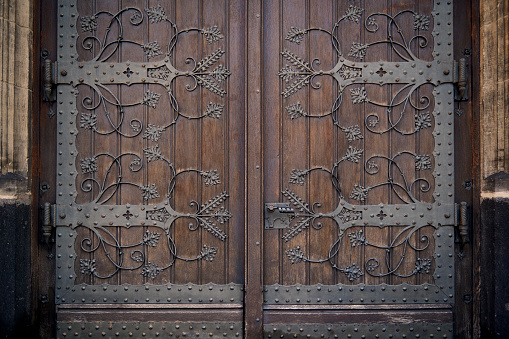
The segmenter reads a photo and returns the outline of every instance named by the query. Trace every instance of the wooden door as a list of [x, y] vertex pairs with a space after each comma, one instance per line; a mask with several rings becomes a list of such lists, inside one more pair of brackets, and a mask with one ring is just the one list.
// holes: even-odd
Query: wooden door
[[[454, 177], [471, 178], [469, 147], [455, 148], [455, 110], [460, 108], [470, 116], [470, 105], [455, 103], [458, 54], [453, 43], [453, 5], [451, 1], [342, 1], [324, 0], [236, 1], [196, 0], [175, 1], [129, 0], [107, 1], [47, 0], [44, 12], [55, 20], [42, 19], [41, 44], [53, 61], [56, 103], [44, 103], [41, 108], [49, 117], [41, 120], [41, 178], [48, 186], [40, 201], [52, 203], [55, 243], [48, 246], [55, 260], [42, 260], [41, 271], [55, 272], [55, 282], [42, 281], [41, 290], [54, 288], [55, 314], [51, 302], [40, 307], [55, 316], [57, 337], [81, 336], [102, 337], [195, 337], [298, 338], [451, 337], [455, 333], [468, 336], [467, 326], [454, 329], [454, 319], [467, 324], [472, 310], [455, 300], [472, 290], [468, 278], [469, 248], [455, 244], [455, 226], [458, 222], [458, 199], [468, 200], [468, 193], [458, 189]], [[457, 250], [468, 253], [461, 272], [454, 272]], [[468, 12], [462, 11], [458, 22], [467, 23]], [[458, 124], [468, 129], [469, 121], [465, 118]], [[468, 36], [457, 40], [469, 45]], [[455, 274], [464, 278], [455, 284]]]
[[[263, 262], [248, 282], [247, 304], [262, 304], [264, 309], [250, 318], [255, 334], [263, 331], [265, 338], [358, 338], [453, 337], [455, 294], [455, 228], [458, 208], [455, 198], [455, 155], [461, 165], [460, 177], [471, 174], [469, 147], [455, 152], [454, 122], [457, 118], [454, 80], [459, 75], [453, 60], [467, 57], [453, 51], [453, 1], [281, 1], [253, 3], [251, 13], [263, 12], [260, 28], [261, 52], [259, 83], [253, 85], [253, 101], [256, 102], [256, 86], [261, 86], [260, 119], [247, 124], [256, 127], [263, 149], [248, 164], [250, 190], [262, 183], [261, 200], [265, 211], [251, 213], [249, 221], [263, 224], [263, 232], [252, 231], [248, 236], [249, 258]], [[250, 300], [250, 284], [261, 274], [262, 295], [258, 301]], [[468, 336], [468, 326], [458, 322], [456, 334]], [[468, 306], [461, 300], [457, 306], [468, 319]], [[458, 15], [461, 24], [468, 21], [467, 11]], [[469, 37], [462, 36], [459, 41], [469, 47]], [[469, 285], [468, 276], [463, 271], [464, 284]], [[263, 171], [259, 175], [255, 165], [260, 163]], [[469, 194], [460, 192], [462, 200]], [[256, 247], [259, 238], [262, 249]]]
[[49, 55], [57, 58], [53, 69], [57, 100], [53, 107], [56, 123], [56, 181], [51, 184], [56, 198], [52, 211], [55, 220], [56, 276], [55, 291], [57, 336], [127, 337], [184, 336], [239, 337], [243, 334], [244, 216], [244, 141], [244, 108], [243, 25], [241, 1], [72, 1], [62, 0], [49, 7], [56, 16], [57, 46]]

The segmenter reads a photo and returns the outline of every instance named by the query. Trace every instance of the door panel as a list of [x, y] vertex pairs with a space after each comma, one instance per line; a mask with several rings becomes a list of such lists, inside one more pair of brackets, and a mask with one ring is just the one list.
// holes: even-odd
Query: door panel
[[[242, 55], [243, 17], [236, 15], [238, 2], [194, 0], [159, 3], [148, 1], [59, 1], [59, 39], [56, 81], [58, 85], [57, 122], [57, 195], [54, 213], [56, 217], [57, 276], [56, 291], [58, 336], [86, 332], [99, 325], [98, 334], [107, 329], [110, 320], [127, 332], [149, 326], [142, 323], [151, 321], [162, 334], [192, 332], [222, 336], [226, 333], [242, 334], [244, 185], [241, 179], [244, 165], [243, 123], [243, 77]], [[172, 328], [165, 322], [172, 318]], [[231, 87], [237, 91], [231, 97]]]
[[[386, 322], [377, 310], [398, 307], [414, 309], [415, 321], [435, 329], [442, 328], [445, 336], [452, 336], [452, 310], [450, 306], [454, 301], [454, 282], [453, 278], [454, 218], [453, 103], [452, 6], [451, 2], [413, 1], [370, 1], [361, 3], [326, 1], [284, 1], [264, 3], [264, 103], [264, 199], [266, 206], [264, 237], [264, 329], [266, 337], [307, 335], [298, 329], [301, 323], [349, 324], [358, 322], [379, 332]], [[370, 308], [366, 317], [344, 317], [341, 309]], [[286, 211], [277, 210], [278, 202], [287, 202]], [[336, 334], [349, 327], [333, 327]], [[331, 317], [321, 317], [326, 311]]]

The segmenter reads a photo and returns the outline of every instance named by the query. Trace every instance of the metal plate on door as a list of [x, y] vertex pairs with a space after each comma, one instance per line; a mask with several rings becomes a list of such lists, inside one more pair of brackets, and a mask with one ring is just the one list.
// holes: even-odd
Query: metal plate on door
[[289, 203], [266, 203], [264, 208], [265, 224], [265, 229], [284, 229], [288, 228], [291, 222], [295, 217], [295, 212], [293, 207], [291, 207]]

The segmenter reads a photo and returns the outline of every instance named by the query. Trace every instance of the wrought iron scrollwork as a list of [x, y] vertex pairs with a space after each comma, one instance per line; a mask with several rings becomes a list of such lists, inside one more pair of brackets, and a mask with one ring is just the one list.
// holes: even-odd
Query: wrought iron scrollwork
[[[186, 70], [179, 70], [172, 63], [172, 58], [181, 36], [185, 34], [198, 33], [210, 45], [225, 39], [218, 26], [180, 29], [167, 15], [161, 4], [143, 10], [135, 7], [127, 7], [115, 13], [100, 11], [80, 19], [82, 32], [88, 34], [82, 39], [81, 47], [93, 55], [89, 61], [80, 61], [77, 67], [72, 68], [67, 77], [79, 80], [71, 83], [76, 96], [87, 87], [91, 91], [81, 101], [83, 111], [79, 115], [79, 127], [84, 130], [90, 130], [96, 135], [116, 135], [121, 138], [133, 138], [139, 136], [145, 140], [141, 151], [126, 152], [116, 155], [105, 152], [99, 152], [91, 156], [83, 156], [77, 160], [83, 176], [79, 188], [92, 199], [88, 204], [97, 207], [111, 203], [121, 188], [127, 186], [138, 188], [140, 205], [144, 204], [145, 219], [139, 226], [144, 226], [144, 232], [136, 242], [124, 244], [113, 221], [109, 226], [80, 222], [71, 227], [84, 229], [80, 243], [81, 252], [91, 257], [79, 259], [79, 272], [100, 279], [110, 278], [122, 271], [139, 271], [142, 276], [153, 280], [162, 272], [173, 266], [176, 260], [213, 262], [219, 249], [209, 244], [202, 244], [195, 256], [185, 257], [178, 253], [172, 227], [178, 219], [190, 219], [187, 229], [191, 232], [202, 229], [221, 241], [225, 241], [228, 236], [222, 228], [233, 216], [224, 206], [229, 196], [225, 190], [205, 202], [190, 201], [189, 206], [194, 210], [189, 213], [176, 211], [171, 205], [178, 179], [186, 175], [197, 175], [205, 187], [221, 185], [219, 171], [215, 169], [207, 170], [190, 169], [178, 170], [158, 142], [165, 131], [176, 124], [180, 117], [192, 120], [208, 118], [214, 120], [222, 117], [224, 104], [211, 100], [201, 113], [186, 112], [180, 107], [175, 94], [175, 79], [182, 77], [192, 80], [184, 87], [190, 93], [200, 86], [221, 98], [227, 94], [223, 86], [232, 72], [219, 61], [226, 52], [220, 47], [198, 60], [190, 56], [184, 62], [191, 67]], [[140, 26], [145, 20], [151, 25], [166, 25], [171, 37], [165, 46], [156, 41], [141, 42], [127, 38], [124, 25]], [[169, 120], [164, 124], [145, 123], [142, 118], [132, 118], [126, 130], [125, 108], [146, 106], [145, 110], [157, 109], [165, 91], [169, 101]], [[163, 162], [168, 174], [163, 188], [160, 182], [138, 182], [125, 175], [139, 172], [155, 162]], [[144, 62], [112, 62], [122, 45], [129, 45], [141, 49]], [[145, 85], [138, 98], [129, 97], [130, 103], [118, 94], [120, 86], [130, 86], [134, 84], [159, 85], [149, 88]], [[170, 253], [164, 264], [148, 259], [147, 249], [163, 247]], [[125, 228], [131, 228], [130, 221], [139, 220], [139, 214], [128, 205], [115, 218], [125, 217]], [[100, 261], [95, 259], [95, 253], [107, 259]], [[158, 205], [148, 205], [159, 199], [164, 200]], [[104, 113], [104, 118], [97, 115]]]
[[[80, 69], [74, 75], [80, 78], [77, 86], [88, 86], [94, 94], [83, 99], [83, 108], [90, 113], [81, 113], [81, 127], [105, 135], [116, 133], [129, 138], [138, 136], [143, 131], [143, 124], [138, 118], [130, 121], [131, 133], [122, 132], [121, 127], [124, 121], [125, 108], [137, 105], [145, 105], [152, 108], [156, 108], [162, 93], [154, 91], [147, 90], [139, 101], [128, 103], [122, 102], [115, 93], [108, 88], [105, 84], [120, 84], [131, 85], [135, 83], [146, 84], [158, 84], [164, 86], [173, 112], [173, 117], [167, 124], [160, 126], [148, 123], [142, 137], [155, 141], [169, 127], [175, 124], [180, 117], [191, 119], [201, 119], [206, 117], [219, 118], [223, 105], [211, 102], [204, 113], [198, 115], [182, 111], [174, 94], [174, 79], [181, 77], [191, 78], [193, 82], [185, 87], [189, 92], [193, 91], [199, 86], [221, 97], [227, 95], [223, 85], [231, 74], [230, 70], [219, 62], [225, 51], [219, 48], [197, 62], [193, 57], [186, 58], [186, 64], [192, 65], [192, 70], [179, 70], [170, 62], [180, 36], [194, 32], [200, 33], [210, 45], [225, 38], [218, 27], [180, 29], [166, 14], [164, 8], [159, 5], [144, 9], [150, 25], [168, 24], [171, 35], [165, 53], [157, 40], [144, 43], [126, 38], [122, 17], [130, 15], [129, 23], [134, 26], [140, 25], [146, 18], [142, 10], [134, 7], [127, 7], [116, 13], [102, 11], [81, 18], [81, 28], [84, 33], [93, 33], [82, 40], [82, 47], [94, 54], [91, 60], [80, 64]], [[128, 62], [116, 65], [109, 62], [123, 44], [139, 45], [148, 61], [159, 56], [165, 57], [163, 61], [134, 63]], [[111, 73], [111, 78], [93, 80], [89, 70], [94, 64], [96, 68], [105, 68], [105, 63], [110, 63], [111, 68], [124, 67], [120, 72], [103, 71], [104, 76]], [[110, 127], [102, 131], [97, 125], [97, 117], [95, 111], [99, 106], [103, 109]], [[102, 38], [96, 35], [99, 19], [106, 20], [107, 25]], [[113, 105], [120, 115], [117, 122], [111, 118], [110, 105]]]
[[[321, 229], [320, 218], [332, 219], [339, 227], [338, 235], [333, 241], [327, 257], [319, 259], [308, 257], [299, 245], [285, 252], [292, 265], [302, 262], [323, 263], [329, 261], [333, 268], [343, 273], [352, 282], [366, 274], [376, 277], [392, 276], [409, 277], [418, 274], [430, 274], [432, 259], [417, 257], [413, 271], [409, 272], [402, 270], [402, 264], [408, 251], [423, 253], [431, 243], [427, 235], [420, 235], [420, 231], [429, 225], [401, 226], [387, 245], [376, 244], [375, 239], [368, 239], [362, 229], [353, 230], [353, 221], [363, 220], [363, 212], [345, 200], [339, 173], [340, 167], [346, 162], [363, 164], [366, 175], [376, 175], [384, 165], [387, 169], [387, 181], [364, 186], [356, 182], [347, 197], [360, 203], [366, 202], [370, 191], [382, 186], [388, 186], [401, 201], [407, 204], [420, 203], [419, 198], [414, 192], [429, 192], [433, 186], [425, 176], [409, 179], [403, 170], [408, 162], [415, 164], [415, 173], [434, 169], [431, 154], [419, 154], [409, 151], [401, 151], [395, 154], [365, 156], [363, 145], [357, 146], [365, 138], [363, 131], [378, 135], [394, 132], [404, 136], [414, 135], [427, 128], [433, 129], [433, 117], [429, 111], [432, 101], [428, 96], [422, 95], [416, 100], [419, 89], [426, 84], [437, 85], [441, 82], [416, 72], [420, 77], [407, 76], [407, 68], [429, 69], [434, 66], [428, 61], [420, 60], [412, 50], [414, 46], [423, 50], [428, 44], [426, 36], [418, 32], [429, 30], [430, 17], [407, 9], [392, 16], [386, 13], [372, 13], [364, 19], [366, 38], [382, 29], [378, 24], [384, 17], [387, 24], [385, 39], [369, 42], [354, 42], [345, 52], [338, 37], [340, 28], [345, 22], [362, 23], [364, 9], [350, 4], [343, 16], [333, 25], [332, 29], [291, 27], [286, 37], [289, 42], [299, 44], [313, 32], [323, 33], [329, 36], [338, 58], [337, 64], [331, 69], [320, 69], [320, 59], [307, 61], [288, 49], [284, 49], [281, 54], [285, 63], [277, 74], [282, 80], [284, 86], [281, 95], [287, 99], [303, 88], [321, 89], [318, 77], [327, 76], [334, 78], [337, 84], [337, 93], [330, 110], [324, 113], [307, 112], [300, 102], [288, 103], [285, 107], [289, 119], [331, 117], [333, 125], [344, 134], [348, 147], [342, 157], [329, 169], [322, 166], [306, 169], [292, 169], [289, 178], [289, 184], [304, 185], [310, 172], [326, 173], [341, 202], [333, 212], [321, 213], [315, 210], [322, 206], [318, 201], [310, 205], [288, 188], [282, 193], [296, 209], [289, 229], [281, 236], [286, 243], [308, 228]], [[385, 250], [386, 258], [370, 258], [360, 265], [354, 262], [341, 268], [336, 260], [344, 239], [349, 240], [352, 247], [370, 247]], [[366, 114], [363, 125], [342, 125], [340, 109], [344, 98], [349, 96], [352, 105], [361, 104], [372, 105], [386, 110], [385, 118], [376, 113]], [[363, 62], [374, 45], [388, 45], [390, 49], [400, 60], [396, 62], [372, 63]], [[399, 84], [388, 103], [372, 100], [365, 84]], [[408, 130], [401, 127], [403, 119], [411, 109], [414, 113], [413, 129]], [[413, 18], [413, 33], [409, 36], [401, 27], [401, 19]], [[377, 216], [381, 221], [388, 217], [382, 208]], [[354, 60], [348, 60], [346, 54]], [[387, 123], [381, 124], [383, 118]]]

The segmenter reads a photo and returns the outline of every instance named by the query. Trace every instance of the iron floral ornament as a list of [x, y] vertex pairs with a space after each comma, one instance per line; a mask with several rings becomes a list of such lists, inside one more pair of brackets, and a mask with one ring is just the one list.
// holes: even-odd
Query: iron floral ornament
[[[83, 39], [81, 45], [85, 51], [90, 51], [93, 56], [90, 61], [80, 63], [78, 69], [68, 76], [79, 78], [79, 82], [73, 86], [85, 86], [90, 88], [94, 94], [84, 97], [82, 104], [86, 112], [81, 113], [81, 127], [102, 135], [116, 133], [129, 138], [136, 137], [144, 130], [143, 137], [156, 142], [161, 133], [175, 124], [179, 118], [200, 119], [208, 117], [219, 118], [223, 105], [219, 103], [210, 102], [217, 107], [212, 115], [209, 108], [205, 113], [196, 115], [184, 112], [180, 107], [174, 93], [175, 79], [182, 77], [191, 79], [191, 83], [184, 86], [189, 93], [199, 87], [203, 88], [220, 97], [224, 97], [227, 91], [222, 87], [232, 73], [219, 61], [226, 52], [219, 48], [197, 61], [192, 57], [187, 57], [185, 63], [192, 66], [187, 70], [179, 70], [172, 64], [171, 59], [182, 35], [197, 32], [211, 45], [225, 38], [218, 27], [180, 29], [167, 16], [163, 7], [159, 5], [144, 9], [150, 25], [167, 25], [171, 37], [165, 50], [158, 41], [141, 42], [125, 38], [123, 16], [130, 16], [128, 22], [133, 26], [138, 26], [146, 19], [143, 11], [134, 7], [127, 7], [116, 13], [102, 11], [81, 18], [81, 32], [88, 34]], [[164, 125], [149, 124], [144, 128], [141, 120], [136, 118], [129, 121], [130, 133], [123, 130], [125, 108], [140, 105], [156, 109], [163, 93], [153, 90], [147, 90], [139, 101], [124, 103], [107, 85], [130, 85], [135, 84], [155, 84], [163, 87], [171, 106], [172, 118]], [[139, 46], [146, 58], [147, 62], [112, 63], [113, 57], [118, 53], [122, 45]], [[99, 129], [97, 122], [97, 117], [94, 111], [99, 108], [103, 108], [109, 128]], [[106, 27], [102, 39], [97, 33], [98, 21], [105, 21]], [[97, 74], [103, 74], [100, 78], [93, 78], [90, 69], [98, 69]], [[116, 120], [111, 117], [118, 112], [120, 116]], [[160, 61], [149, 61], [158, 57], [164, 59]]]
[[[224, 205], [230, 195], [225, 191], [217, 194], [205, 202], [190, 201], [189, 205], [194, 211], [190, 213], [176, 211], [171, 204], [180, 177], [194, 175], [201, 179], [202, 185], [206, 188], [221, 184], [219, 171], [215, 169], [206, 170], [190, 169], [179, 170], [165, 153], [167, 147], [160, 144], [162, 135], [179, 120], [221, 119], [225, 104], [212, 99], [201, 113], [184, 112], [175, 95], [176, 78], [185, 78], [191, 81], [184, 87], [189, 93], [200, 87], [220, 98], [226, 97], [225, 84], [232, 72], [220, 62], [226, 51], [218, 47], [200, 59], [189, 57], [185, 58], [186, 70], [177, 69], [172, 63], [172, 58], [182, 35], [196, 33], [211, 46], [224, 39], [222, 32], [216, 25], [210, 27], [181, 29], [168, 17], [162, 5], [143, 9], [128, 7], [114, 13], [103, 11], [79, 18], [81, 30], [85, 35], [81, 42], [81, 47], [92, 55], [90, 61], [78, 61], [78, 67], [71, 67], [67, 77], [80, 80], [72, 82], [74, 94], [85, 93], [81, 104], [83, 112], [78, 112], [80, 128], [84, 131], [89, 130], [95, 136], [116, 134], [119, 139], [140, 137], [141, 151], [124, 152], [117, 155], [97, 151], [91, 156], [81, 156], [78, 161], [82, 176], [80, 187], [91, 201], [79, 209], [93, 208], [96, 212], [100, 207], [113, 208], [110, 204], [119, 193], [122, 187], [134, 187], [143, 205], [134, 206], [126, 205], [124, 212], [111, 215], [102, 214], [102, 219], [112, 220], [102, 224], [77, 223], [73, 228], [83, 228], [87, 230], [80, 242], [81, 252], [88, 256], [79, 259], [79, 272], [84, 275], [102, 279], [110, 278], [121, 271], [137, 271], [144, 277], [153, 280], [162, 272], [173, 266], [176, 260], [213, 262], [219, 249], [209, 244], [201, 244], [195, 256], [185, 257], [178, 253], [173, 230], [174, 223], [180, 219], [190, 219], [187, 229], [191, 232], [201, 229], [223, 242], [229, 237], [222, 229], [232, 216]], [[131, 25], [133, 29], [145, 22], [161, 29], [167, 28], [170, 36], [165, 45], [157, 41], [138, 41], [128, 38], [124, 25]], [[158, 108], [166, 94], [169, 104], [167, 123], [145, 123], [142, 118], [133, 118], [127, 122], [125, 111], [127, 107], [139, 107], [140, 115]], [[131, 178], [144, 169], [155, 163], [167, 169], [166, 183], [156, 182], [137, 182]], [[125, 227], [143, 226], [145, 230], [139, 234], [139, 241], [126, 244], [122, 242], [118, 231], [113, 231], [106, 225], [117, 227], [119, 219], [123, 220]], [[122, 46], [129, 46], [143, 56], [143, 62], [115, 62]], [[164, 252], [169, 254], [165, 264], [148, 259], [147, 250], [167, 247]], [[118, 95], [119, 87], [144, 84], [140, 95]], [[100, 261], [93, 258], [100, 250], [105, 260]], [[108, 85], [116, 85], [118, 89], [113, 89]], [[125, 207], [115, 206], [116, 210]]]
[[[298, 246], [285, 251], [290, 263], [310, 262], [319, 263], [330, 262], [333, 268], [345, 274], [349, 281], [357, 280], [366, 274], [376, 277], [392, 276], [409, 277], [418, 274], [430, 274], [432, 259], [417, 257], [414, 270], [408, 273], [408, 265], [403, 269], [404, 258], [411, 251], [422, 254], [430, 245], [430, 238], [420, 232], [431, 225], [404, 225], [397, 231], [391, 234], [392, 238], [387, 245], [380, 244], [359, 230], [351, 230], [356, 226], [368, 226], [366, 220], [379, 218], [385, 228], [383, 220], [388, 218], [387, 206], [368, 218], [361, 208], [347, 202], [343, 193], [339, 168], [346, 162], [363, 165], [366, 175], [377, 175], [383, 165], [388, 169], [386, 181], [366, 186], [354, 182], [352, 191], [347, 194], [348, 198], [362, 204], [366, 202], [371, 191], [383, 186], [389, 187], [404, 204], [416, 204], [420, 202], [414, 192], [428, 192], [432, 185], [424, 176], [409, 180], [403, 169], [409, 161], [414, 164], [416, 173], [433, 169], [433, 163], [429, 154], [418, 154], [408, 151], [401, 151], [395, 154], [366, 156], [364, 152], [364, 132], [379, 135], [394, 132], [404, 136], [412, 136], [427, 128], [433, 129], [433, 120], [430, 111], [431, 99], [423, 94], [416, 103], [413, 95], [422, 86], [428, 84], [436, 86], [441, 83], [422, 73], [412, 72], [407, 69], [428, 69], [432, 67], [431, 63], [418, 58], [410, 47], [425, 48], [428, 44], [427, 38], [419, 32], [429, 30], [430, 17], [407, 9], [392, 16], [386, 13], [374, 13], [362, 20], [364, 9], [350, 4], [343, 16], [333, 25], [332, 29], [291, 27], [286, 37], [290, 43], [299, 44], [313, 32], [329, 36], [339, 62], [329, 70], [320, 69], [320, 60], [307, 61], [287, 48], [281, 52], [284, 63], [277, 74], [281, 78], [283, 86], [282, 97], [289, 100], [293, 94], [307, 88], [318, 90], [322, 87], [317, 78], [324, 76], [332, 77], [337, 83], [337, 93], [329, 111], [322, 113], [307, 112], [300, 102], [291, 102], [284, 104], [289, 120], [321, 118], [330, 116], [333, 124], [345, 136], [347, 149], [331, 169], [321, 166], [308, 169], [292, 169], [288, 179], [291, 185], [305, 185], [307, 176], [314, 171], [328, 175], [340, 201], [335, 210], [328, 213], [319, 212], [320, 202], [309, 204], [290, 189], [286, 189], [283, 194], [295, 210], [290, 226], [281, 237], [287, 243], [305, 230], [312, 228], [319, 230], [323, 227], [319, 219], [332, 219], [339, 227], [338, 237], [333, 241], [327, 257], [319, 259], [310, 257]], [[347, 22], [364, 25], [367, 41], [370, 35], [380, 31], [379, 21], [387, 21], [385, 39], [371, 42], [354, 42], [345, 51], [339, 40], [340, 27]], [[368, 258], [361, 266], [354, 262], [347, 266], [339, 266], [337, 258], [344, 239], [353, 247], [369, 247], [385, 251], [386, 258]], [[364, 126], [341, 124], [341, 106], [345, 97], [350, 99], [353, 105], [374, 105], [386, 111], [386, 116], [382, 117], [378, 113], [368, 113], [364, 119]], [[401, 84], [387, 103], [373, 100], [365, 84]], [[387, 45], [400, 61], [396, 62], [364, 62], [374, 45]], [[409, 35], [399, 26], [403, 18], [414, 18], [413, 31]], [[413, 128], [409, 130], [401, 127], [403, 118], [412, 109], [414, 121]], [[380, 124], [383, 117], [387, 124]]]

